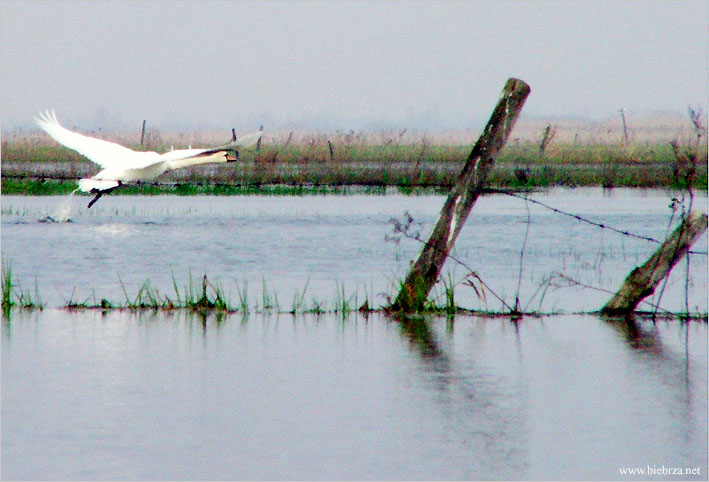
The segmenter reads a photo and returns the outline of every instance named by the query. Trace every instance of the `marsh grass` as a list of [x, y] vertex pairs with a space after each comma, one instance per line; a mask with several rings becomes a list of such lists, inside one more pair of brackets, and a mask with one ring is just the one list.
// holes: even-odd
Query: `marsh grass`
[[161, 307], [164, 309], [177, 309], [182, 308], [197, 311], [208, 311], [231, 312], [236, 311], [230, 304], [226, 293], [220, 282], [211, 282], [204, 274], [199, 287], [197, 287], [193, 277], [190, 274], [188, 284], [183, 293], [180, 293], [173, 275], [173, 283], [176, 293], [177, 305], [166, 298]]
[[12, 294], [13, 290], [12, 277], [11, 268], [3, 266], [2, 273], [2, 307], [3, 313], [5, 317], [10, 310], [15, 305]]
[[354, 310], [357, 303], [357, 291], [348, 295], [347, 296], [344, 283], [339, 283], [336, 285], [334, 301], [332, 310], [336, 313], [340, 314], [345, 319]]
[[[440, 298], [438, 294], [438, 284], [434, 285], [432, 292], [429, 297], [429, 292], [427, 288], [427, 284], [421, 279], [416, 278], [410, 287], [406, 288], [406, 283], [404, 279], [397, 280], [394, 284], [394, 293], [399, 293], [402, 298], [402, 304], [409, 307], [412, 313], [429, 313], [441, 311], [435, 301]], [[395, 306], [394, 299], [387, 295], [387, 308]]]
[[305, 311], [305, 298], [309, 283], [310, 283], [310, 278], [308, 278], [302, 291], [296, 290], [294, 291], [292, 304], [291, 309], [289, 313], [294, 315], [301, 312]]
[[[435, 314], [442, 314], [451, 315], [462, 312], [470, 312], [471, 310], [459, 306], [456, 301], [455, 290], [463, 282], [456, 282], [452, 273], [450, 271], [442, 275], [439, 282], [434, 285], [430, 294], [426, 293], [424, 289], [419, 288], [419, 283], [414, 283], [414, 290], [408, 293], [415, 301], [411, 306], [415, 307], [412, 312], [422, 314], [426, 313]], [[396, 282], [397, 292], [401, 293], [404, 286], [405, 286], [404, 279]], [[388, 306], [392, 305], [392, 301], [389, 297]]]
[[[167, 173], [160, 178], [160, 182], [125, 186], [113, 194], [236, 195], [262, 194], [272, 195], [347, 194], [347, 186], [415, 188], [447, 188], [453, 184], [470, 151], [470, 145], [435, 145], [425, 136], [415, 142], [404, 145], [390, 143], [368, 144], [353, 141], [344, 136], [332, 141], [335, 155], [331, 157], [327, 137], [315, 137], [299, 144], [276, 142], [266, 145], [257, 153], [244, 154], [238, 162], [229, 165], [203, 166]], [[604, 143], [564, 143], [555, 141], [541, 150], [538, 141], [510, 142], [500, 154], [490, 178], [491, 187], [601, 186], [606, 187], [682, 187], [683, 180], [676, 175], [676, 155], [670, 142], [632, 143], [627, 145]], [[2, 190], [4, 194], [48, 195], [70, 193], [76, 186], [76, 179], [92, 175], [96, 172], [94, 165], [61, 146], [23, 146], [6, 142], [2, 154]], [[698, 146], [695, 188], [707, 188], [707, 148], [705, 144]]]
[[[133, 302], [128, 303], [127, 307], [134, 309], [149, 309], [156, 310], [160, 309], [163, 305], [159, 291], [151, 286], [150, 281], [146, 280], [140, 288]], [[163, 300], [167, 305], [171, 302], [167, 299]]]
[[318, 315], [326, 313], [325, 304], [323, 300], [316, 297], [313, 297], [311, 301], [311, 305], [304, 310], [303, 313], [309, 313]]
[[23, 290], [21, 286], [13, 281], [12, 276], [12, 268], [3, 266], [2, 271], [2, 305], [3, 315], [7, 316], [12, 308], [30, 309], [44, 310], [44, 304], [39, 292], [37, 279], [35, 278], [34, 294], [30, 291]]
[[79, 299], [75, 299], [76, 293], [76, 288], [74, 288], [69, 299], [64, 306], [67, 309], [73, 310], [75, 309], [77, 310], [94, 308], [108, 306], [109, 309], [115, 306], [107, 300], [102, 298], [98, 304], [96, 301], [95, 291], [93, 291], [91, 295], [80, 301]]
[[220, 282], [209, 280], [205, 274], [199, 281], [190, 275], [187, 285], [181, 290], [174, 276], [172, 282], [175, 293], [173, 298], [164, 295], [147, 280], [140, 286], [134, 296], [130, 295], [123, 281], [118, 277], [124, 294], [124, 302], [118, 303], [102, 298], [100, 302], [96, 302], [95, 292], [82, 301], [76, 301], [74, 292], [64, 308], [72, 309], [100, 309], [105, 311], [115, 309], [169, 311], [182, 309], [201, 312], [241, 313], [245, 318], [251, 313], [287, 313], [293, 315], [310, 313], [314, 314], [337, 313], [345, 317], [355, 310], [365, 312], [374, 311], [370, 304], [371, 295], [367, 295], [364, 303], [358, 308], [358, 291], [349, 293], [343, 283], [336, 283], [335, 295], [331, 304], [325, 298], [314, 295], [307, 299], [309, 279], [302, 290], [295, 290], [292, 307], [287, 311], [282, 310], [275, 290], [269, 287], [265, 279], [262, 279], [262, 291], [252, 306], [249, 302], [248, 282], [236, 283], [238, 305], [231, 305], [227, 291]]
[[448, 272], [446, 277], [442, 277], [442, 281], [444, 294], [444, 298], [445, 302], [442, 308], [448, 314], [454, 314], [458, 309], [455, 300], [455, 284], [452, 273]]
[[[130, 295], [124, 284], [120, 281], [124, 294], [124, 301], [120, 302], [98, 297], [95, 292], [83, 299], [76, 299], [75, 289], [70, 298], [61, 308], [69, 310], [99, 310], [105, 313], [115, 310], [148, 311], [168, 313], [183, 310], [196, 313], [203, 317], [213, 313], [220, 320], [231, 314], [240, 313], [243, 321], [247, 321], [250, 314], [288, 314], [292, 316], [307, 314], [319, 315], [336, 314], [344, 321], [355, 311], [366, 317], [375, 311], [401, 316], [390, 308], [392, 300], [390, 296], [383, 294], [387, 303], [378, 307], [373, 304], [374, 295], [365, 291], [364, 299], [360, 304], [358, 291], [349, 292], [343, 283], [336, 283], [334, 296], [330, 303], [326, 298], [315, 295], [307, 296], [309, 280], [302, 290], [296, 290], [290, 310], [282, 310], [277, 301], [277, 293], [262, 280], [264, 292], [253, 307], [249, 305], [248, 282], [236, 283], [238, 305], [231, 305], [226, 291], [220, 282], [213, 282], [204, 275], [200, 280], [190, 277], [187, 285], [182, 290], [173, 276], [174, 299], [164, 295], [147, 280], [140, 285], [135, 295]], [[458, 281], [448, 272], [434, 287], [429, 297], [418, 299], [414, 315], [445, 315], [470, 314], [482, 316], [506, 317], [553, 315], [555, 311], [541, 312], [542, 303], [549, 288], [567, 287], [570, 278], [560, 274], [554, 274], [544, 278], [522, 309], [514, 311], [507, 305], [499, 311], [487, 309], [484, 292], [487, 288], [471, 280], [469, 275]], [[13, 281], [11, 268], [3, 269], [2, 276], [3, 316], [9, 320], [13, 309], [42, 310], [44, 306], [36, 282], [33, 293], [24, 291]], [[473, 289], [481, 302], [481, 308], [470, 308], [459, 306], [456, 301], [455, 288], [468, 287]], [[679, 316], [680, 318], [706, 320], [707, 314], [698, 312], [677, 315], [667, 312], [665, 316]], [[399, 292], [405, 283], [401, 280], [392, 283], [393, 292]], [[538, 300], [537, 310], [528, 311], [530, 305]]]
[[98, 302], [95, 292], [82, 300], [75, 299], [75, 289], [72, 293], [70, 298], [63, 307], [67, 309], [78, 310], [87, 309], [114, 310], [135, 310], [170, 311], [183, 309], [197, 311], [233, 312], [237, 310], [230, 305], [226, 292], [220, 283], [211, 281], [204, 275], [200, 284], [190, 275], [187, 286], [181, 290], [178, 285], [176, 279], [173, 274], [174, 299], [154, 288], [149, 280], [145, 280], [134, 296], [129, 295], [128, 290], [119, 275], [119, 280], [124, 296], [124, 302], [115, 302], [102, 297]]
[[247, 316], [250, 310], [248, 300], [248, 281], [243, 281], [243, 287], [239, 287], [237, 282], [237, 291], [239, 299], [239, 305], [238, 309], [243, 315]]

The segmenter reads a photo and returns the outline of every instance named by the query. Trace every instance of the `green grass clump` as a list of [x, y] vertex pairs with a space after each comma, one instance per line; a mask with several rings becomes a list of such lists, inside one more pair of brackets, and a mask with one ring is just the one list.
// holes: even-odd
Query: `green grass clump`
[[3, 266], [2, 273], [2, 304], [3, 316], [8, 317], [11, 309], [15, 307], [26, 309], [36, 309], [43, 310], [44, 305], [39, 293], [37, 281], [35, 279], [35, 284], [34, 295], [30, 292], [23, 290], [20, 285], [13, 282], [11, 268]]
[[[173, 275], [174, 299], [161, 293], [147, 280], [139, 287], [135, 296], [130, 296], [121, 280], [125, 301], [117, 303], [106, 298], [98, 298], [94, 292], [83, 300], [76, 300], [74, 291], [63, 308], [70, 310], [100, 310], [105, 313], [114, 310], [174, 312], [179, 309], [197, 313], [205, 320], [207, 315], [213, 314], [220, 320], [231, 314], [239, 312], [243, 321], [247, 321], [250, 313], [286, 313], [293, 316], [307, 314], [337, 314], [345, 321], [354, 310], [367, 317], [371, 312], [385, 312], [403, 319], [430, 314], [451, 316], [463, 313], [484, 316], [507, 316], [515, 318], [525, 315], [538, 316], [546, 292], [553, 277], [545, 279], [523, 308], [513, 308], [502, 299], [490, 291], [507, 308], [501, 311], [464, 308], [456, 304], [455, 287], [462, 285], [470, 287], [474, 290], [479, 300], [487, 307], [485, 291], [489, 289], [474, 273], [465, 277], [462, 282], [456, 283], [451, 273], [441, 279], [441, 283], [434, 285], [431, 296], [425, 296], [421, 284], [415, 283], [411, 295], [417, 297], [409, 302], [407, 313], [403, 313], [400, 307], [394, 306], [392, 298], [388, 298], [386, 306], [377, 308], [372, 305], [373, 294], [366, 294], [363, 303], [359, 304], [357, 291], [350, 294], [342, 283], [337, 283], [332, 303], [319, 296], [310, 296], [308, 302], [306, 296], [309, 280], [303, 289], [295, 292], [291, 309], [283, 312], [278, 304], [276, 291], [269, 290], [264, 279], [262, 295], [253, 308], [249, 305], [247, 281], [237, 285], [239, 305], [231, 305], [225, 291], [220, 283], [209, 281], [205, 274], [199, 283], [190, 276], [188, 285], [184, 289], [180, 289]], [[45, 306], [41, 299], [36, 281], [33, 293], [24, 291], [13, 281], [11, 269], [3, 266], [2, 277], [2, 299], [3, 317], [9, 321], [12, 309], [42, 310]], [[534, 299], [539, 299], [539, 308], [535, 311], [526, 311]], [[692, 313], [690, 319], [706, 319], [706, 313]], [[404, 283], [400, 280], [394, 287], [401, 291]]]
[[3, 265], [2, 276], [2, 309], [4, 314], [7, 314], [14, 305], [15, 304], [12, 296], [13, 288], [11, 271], [10, 267], [6, 269]]
[[344, 282], [336, 286], [333, 310], [334, 312], [340, 314], [344, 318], [348, 317], [350, 313], [356, 309], [357, 301], [357, 292], [353, 293], [348, 296], [345, 291], [345, 287]]
[[105, 311], [117, 309], [164, 311], [171, 311], [183, 309], [201, 312], [232, 312], [236, 311], [229, 303], [221, 284], [209, 281], [205, 275], [202, 280], [201, 287], [197, 288], [194, 279], [190, 276], [188, 284], [184, 290], [180, 290], [173, 275], [173, 285], [175, 292], [175, 300], [163, 294], [158, 289], [153, 288], [149, 280], [145, 281], [139, 288], [135, 296], [130, 296], [123, 282], [119, 277], [125, 300], [121, 304], [103, 298], [97, 303], [95, 293], [91, 295], [82, 301], [74, 300], [74, 292], [64, 308], [69, 309], [99, 309]]
[[192, 278], [190, 278], [189, 290], [185, 296], [184, 307], [196, 311], [219, 311], [223, 312], [234, 311], [229, 304], [222, 287], [219, 283], [213, 283], [208, 280], [205, 274], [202, 280], [201, 290], [198, 295], [193, 288]]
[[[276, 312], [280, 311], [280, 308], [277, 295], [275, 292], [270, 292], [267, 286], [265, 278], [263, 278], [262, 281], [261, 304], [260, 310], [263, 312]], [[257, 312], [258, 310], [258, 303], [257, 305]]]
[[248, 282], [236, 283], [238, 305], [231, 305], [224, 289], [220, 283], [210, 281], [205, 274], [199, 284], [190, 276], [188, 284], [184, 289], [180, 289], [174, 275], [173, 280], [174, 295], [172, 299], [153, 287], [148, 279], [142, 284], [135, 296], [130, 296], [123, 282], [119, 277], [125, 300], [121, 303], [115, 303], [103, 297], [98, 303], [95, 293], [80, 301], [74, 299], [74, 292], [64, 308], [70, 309], [99, 309], [104, 311], [125, 309], [132, 310], [172, 311], [184, 309], [204, 313], [208, 312], [227, 313], [240, 312], [243, 318], [247, 319], [250, 313], [287, 313], [292, 315], [336, 313], [345, 318], [353, 311], [359, 311], [364, 314], [375, 311], [370, 304], [372, 298], [368, 295], [363, 304], [359, 307], [357, 293], [347, 293], [344, 284], [337, 284], [333, 304], [328, 303], [324, 298], [313, 296], [306, 302], [309, 279], [303, 289], [295, 292], [291, 308], [287, 311], [282, 311], [276, 292], [269, 288], [264, 277], [260, 299], [256, 299], [254, 305], [249, 304]]
[[248, 282], [244, 281], [243, 287], [239, 287], [237, 283], [237, 291], [239, 299], [239, 310], [244, 316], [248, 316], [249, 311], [248, 294]]
[[294, 292], [292, 305], [291, 309], [289, 313], [294, 315], [303, 312], [305, 309], [305, 298], [310, 279], [308, 278], [302, 291], [297, 290]]

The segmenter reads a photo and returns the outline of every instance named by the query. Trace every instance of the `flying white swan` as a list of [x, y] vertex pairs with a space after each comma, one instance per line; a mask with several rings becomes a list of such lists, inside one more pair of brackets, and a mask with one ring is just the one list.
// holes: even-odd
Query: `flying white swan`
[[177, 169], [201, 164], [231, 162], [236, 161], [239, 147], [249, 148], [255, 146], [262, 135], [262, 131], [243, 136], [229, 144], [211, 148], [174, 150], [161, 154], [154, 152], [145, 152], [135, 151], [115, 143], [83, 135], [69, 130], [60, 125], [53, 110], [38, 114], [41, 118], [35, 120], [40, 127], [59, 143], [78, 152], [104, 169], [92, 177], [79, 180], [79, 190], [97, 195], [89, 204], [89, 208], [105, 193], [112, 191], [126, 182], [142, 181], [154, 179], [164, 172]]

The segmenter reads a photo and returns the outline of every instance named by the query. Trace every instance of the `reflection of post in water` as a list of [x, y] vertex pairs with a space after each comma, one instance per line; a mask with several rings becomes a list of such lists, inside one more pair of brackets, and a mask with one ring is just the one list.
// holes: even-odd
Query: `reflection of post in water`
[[692, 411], [692, 377], [690, 371], [690, 359], [689, 330], [694, 324], [690, 322], [674, 323], [668, 324], [668, 329], [684, 330], [684, 349], [682, 355], [664, 345], [656, 321], [643, 323], [643, 316], [638, 320], [635, 315], [631, 314], [625, 318], [603, 319], [606, 323], [616, 329], [631, 349], [631, 354], [643, 357], [649, 356], [661, 362], [654, 364], [653, 376], [657, 376], [667, 384], [669, 391], [675, 394], [680, 410], [676, 410], [676, 415], [681, 418], [680, 425], [689, 425]]
[[623, 319], [610, 319], [604, 320], [620, 333], [630, 347], [658, 355], [662, 353], [662, 345], [656, 331], [649, 331], [642, 329], [634, 317], [630, 316]]
[[676, 373], [681, 374], [688, 390], [690, 382], [689, 367], [690, 363], [689, 344], [689, 330], [691, 323], [687, 322], [671, 325], [684, 330], [684, 360], [677, 360], [672, 354], [672, 350], [666, 350], [662, 342], [662, 338], [658, 331], [656, 323], [648, 324], [651, 328], [643, 328], [642, 318], [640, 322], [631, 314], [624, 318], [608, 319], [604, 320], [619, 332], [630, 347], [641, 352], [663, 360], [663, 369], [673, 369]]
[[440, 348], [435, 334], [432, 330], [428, 320], [422, 316], [408, 316], [402, 315], [395, 317], [403, 335], [418, 352], [427, 375], [433, 375], [432, 379], [436, 389], [442, 393], [447, 393], [457, 384], [451, 375], [453, 370], [451, 361], [447, 353]]
[[421, 354], [424, 358], [438, 358], [444, 355], [438, 346], [437, 341], [426, 320], [423, 316], [397, 316], [396, 319], [403, 333], [408, 339], [413, 344], [420, 350]]

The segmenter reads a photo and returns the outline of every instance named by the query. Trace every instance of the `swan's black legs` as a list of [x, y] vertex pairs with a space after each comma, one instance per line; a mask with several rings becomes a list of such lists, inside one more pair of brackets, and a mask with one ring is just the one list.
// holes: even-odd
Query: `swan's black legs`
[[97, 195], [88, 203], [88, 208], [91, 208], [94, 203], [96, 203], [103, 194], [111, 192], [124, 184], [120, 181], [117, 181], [118, 185], [111, 188], [100, 191], [96, 189], [92, 189], [90, 193], [94, 193]]
[[90, 201], [88, 205], [88, 208], [91, 208], [93, 204], [97, 202], [99, 198], [103, 195], [103, 191], [99, 191], [93, 199], [93, 200]]

